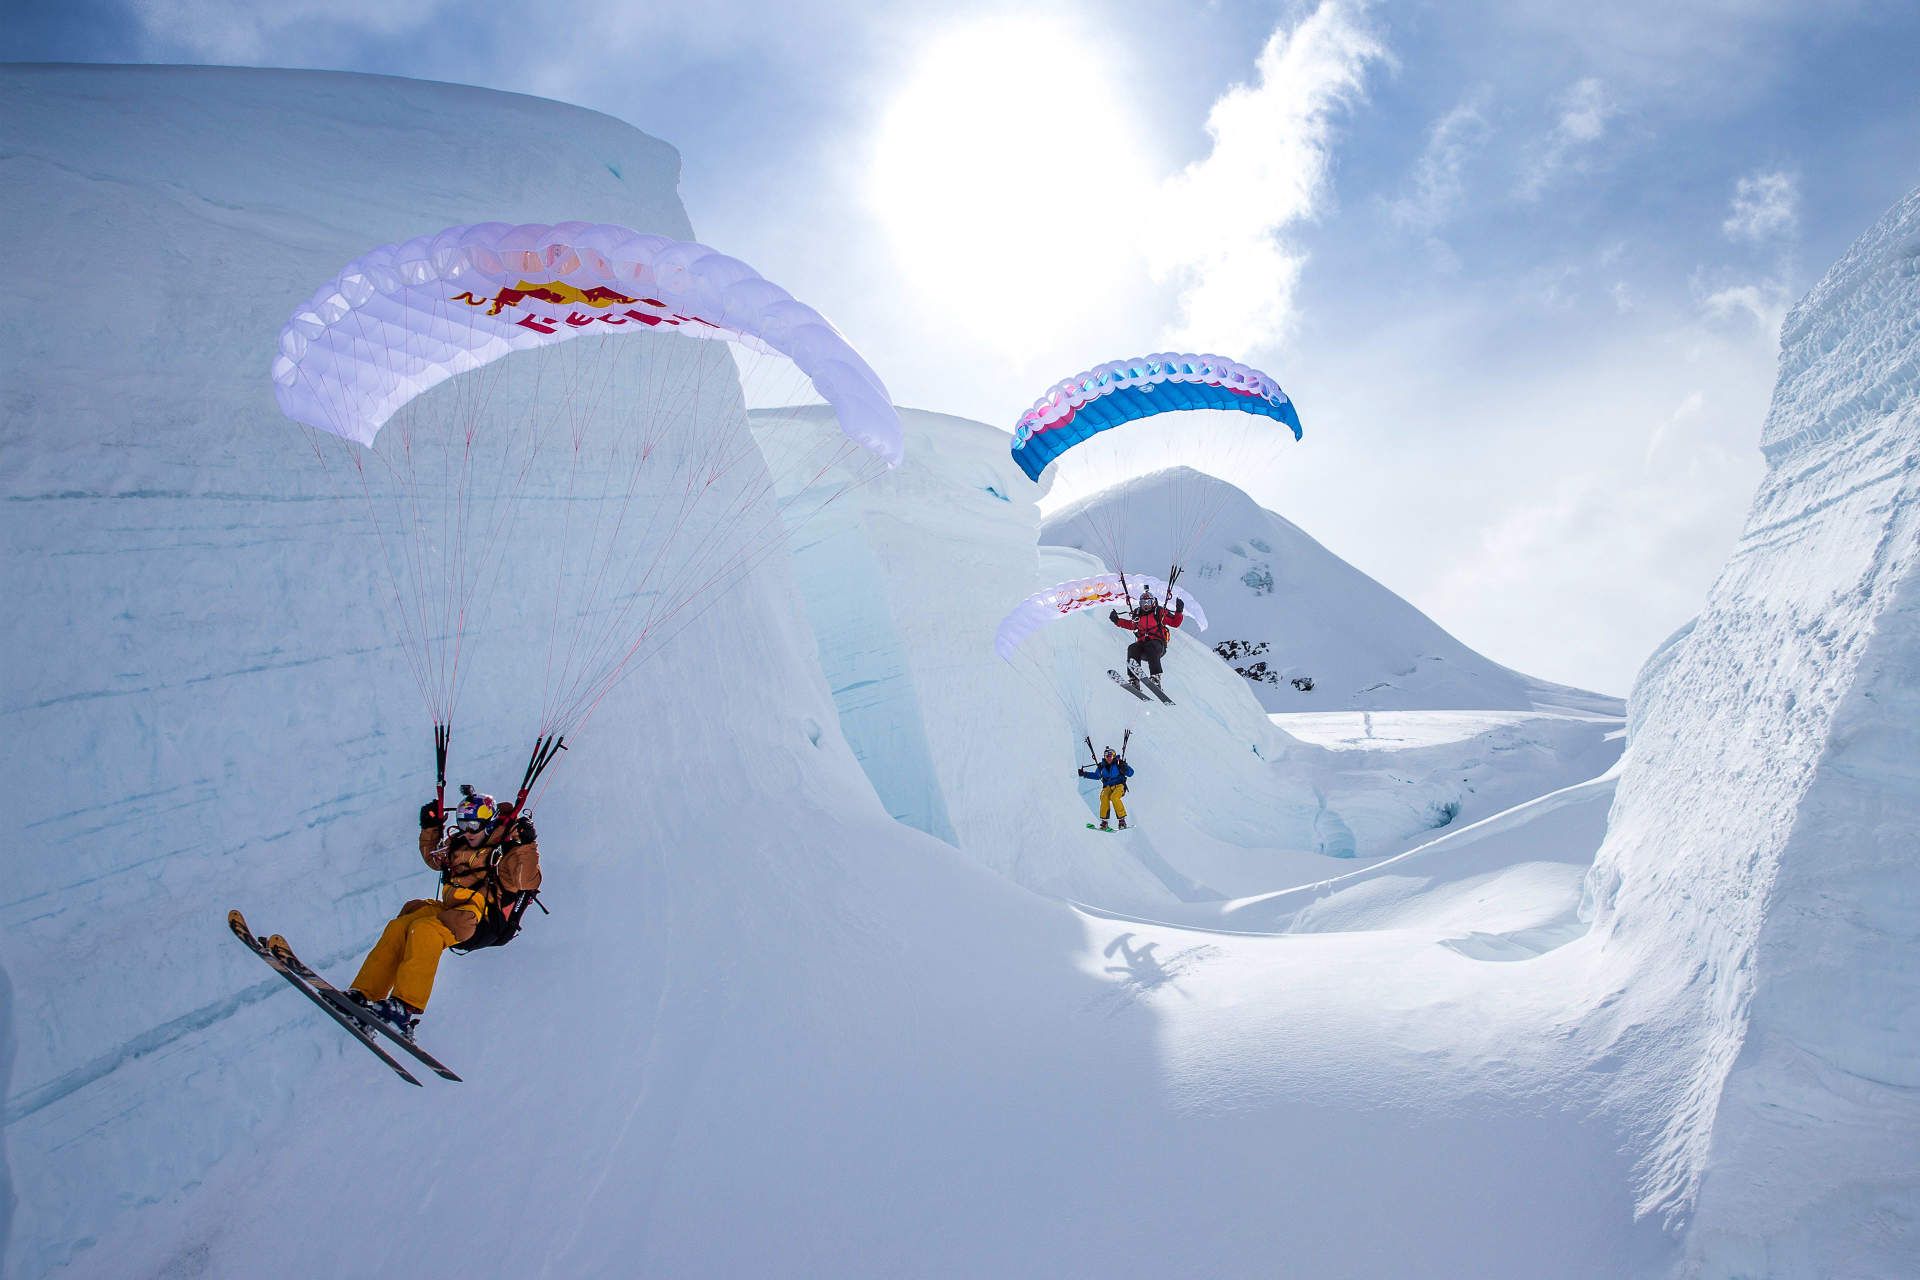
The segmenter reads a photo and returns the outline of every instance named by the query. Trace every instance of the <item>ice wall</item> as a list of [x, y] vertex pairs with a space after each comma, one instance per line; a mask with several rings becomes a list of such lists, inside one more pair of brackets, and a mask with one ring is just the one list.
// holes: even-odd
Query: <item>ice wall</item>
[[[369, 246], [468, 220], [607, 220], [686, 237], [673, 150], [616, 120], [530, 98], [373, 77], [205, 69], [0, 67], [0, 181], [26, 197], [0, 205], [0, 227], [38, 283], [0, 318], [0, 533], [8, 607], [0, 627], [13, 835], [0, 902], [0, 1009], [7, 1154], [22, 1201], [3, 1265], [28, 1276], [75, 1255], [130, 1207], [163, 1201], [287, 1113], [317, 1064], [310, 1015], [223, 931], [227, 906], [298, 938], [312, 961], [340, 966], [404, 897], [430, 891], [407, 857], [409, 814], [431, 784], [429, 723], [385, 628], [369, 535], [276, 408], [266, 371], [283, 318], [344, 263]], [[750, 796], [737, 764], [686, 745], [706, 734], [800, 742], [803, 720], [825, 746], [805, 745], [796, 773], [818, 797], [840, 794], [806, 760], [847, 759], [785, 574], [693, 629], [686, 651], [737, 665], [742, 694], [764, 717], [705, 729], [614, 700], [557, 769], [542, 829], [555, 853], [553, 905], [578, 897], [582, 854], [616, 855], [635, 834], [685, 820], [646, 784], [683, 773]], [[499, 661], [474, 671], [454, 747], [454, 777], [507, 792], [528, 744], [539, 680]], [[536, 612], [504, 581], [492, 606], [496, 659], [538, 630]], [[706, 380], [714, 430], [744, 430], [730, 368]], [[672, 659], [647, 671], [642, 683], [675, 690]], [[595, 830], [600, 806], [632, 827]]]
[[1634, 706], [1632, 739], [1609, 830], [1590, 880], [1605, 983], [1592, 1019], [1648, 1121], [1641, 1172], [1641, 1208], [1688, 1225], [1689, 1268], [1698, 1275], [1911, 1275], [1920, 1231], [1920, 847], [1920, 397], [1920, 193], [1913, 194], [1858, 241], [1785, 322], [1778, 386], [1761, 442], [1768, 466], [1741, 541], [1690, 633], [1658, 654]]

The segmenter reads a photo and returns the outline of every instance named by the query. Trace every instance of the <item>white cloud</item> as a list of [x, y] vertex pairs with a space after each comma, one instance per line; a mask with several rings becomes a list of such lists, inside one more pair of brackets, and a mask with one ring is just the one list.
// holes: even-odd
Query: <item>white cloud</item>
[[1551, 132], [1537, 151], [1522, 177], [1518, 190], [1521, 198], [1536, 201], [1560, 174], [1584, 168], [1586, 152], [1604, 137], [1610, 120], [1620, 112], [1600, 79], [1589, 77], [1576, 82], [1557, 99], [1558, 117]]
[[1729, 239], [1757, 242], [1777, 238], [1791, 238], [1797, 230], [1799, 194], [1797, 178], [1786, 171], [1762, 171], [1738, 179], [1728, 215], [1721, 228]]
[[1368, 64], [1388, 57], [1358, 0], [1325, 0], [1293, 29], [1276, 29], [1260, 53], [1255, 84], [1235, 86], [1213, 104], [1206, 124], [1213, 143], [1210, 154], [1169, 180], [1162, 190], [1155, 233], [1157, 278], [1172, 279], [1180, 289], [1180, 318], [1167, 337], [1173, 345], [1244, 352], [1273, 344], [1287, 329], [1304, 254], [1281, 238], [1287, 228], [1316, 216], [1326, 199], [1333, 119], [1341, 109], [1362, 98]]
[[1703, 392], [1697, 389], [1690, 392], [1666, 419], [1655, 427], [1649, 435], [1642, 465], [1651, 466], [1655, 457], [1667, 443], [1670, 437], [1688, 422], [1699, 418], [1706, 405], [1706, 398]]
[[1773, 336], [1779, 332], [1790, 304], [1788, 288], [1779, 281], [1767, 280], [1721, 287], [1705, 295], [1701, 302], [1702, 309], [1711, 319], [1724, 320], [1745, 316], [1751, 318], [1763, 332]]
[[213, 63], [245, 64], [286, 58], [285, 34], [296, 29], [325, 29], [331, 34], [358, 38], [391, 37], [423, 27], [438, 9], [442, 0], [293, 0], [263, 5], [244, 0], [134, 0], [132, 8], [150, 44], [157, 50], [182, 50]]
[[1464, 201], [1465, 189], [1463, 170], [1467, 161], [1483, 146], [1491, 130], [1481, 108], [1485, 97], [1484, 91], [1457, 106], [1436, 121], [1429, 132], [1427, 143], [1414, 169], [1411, 190], [1387, 204], [1389, 217], [1400, 227], [1430, 235], [1447, 222]]

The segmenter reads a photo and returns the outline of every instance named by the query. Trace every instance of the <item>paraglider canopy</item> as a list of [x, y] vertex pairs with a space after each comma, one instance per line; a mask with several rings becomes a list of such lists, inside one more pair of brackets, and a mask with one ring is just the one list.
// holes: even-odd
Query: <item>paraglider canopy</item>
[[1203, 610], [1189, 593], [1155, 578], [1129, 575], [1124, 583], [1120, 574], [1110, 573], [1064, 582], [1027, 597], [1002, 619], [995, 636], [995, 652], [1009, 663], [1020, 646], [1044, 626], [1085, 609], [1101, 607], [1132, 607], [1129, 590], [1144, 596], [1149, 592], [1164, 602], [1184, 601], [1187, 615], [1198, 629], [1204, 631], [1208, 625]]
[[1011, 452], [1016, 463], [1036, 483], [1045, 468], [1067, 450], [1098, 433], [1146, 417], [1179, 410], [1229, 410], [1269, 417], [1289, 427], [1297, 440], [1303, 431], [1291, 401], [1272, 379], [1257, 369], [1219, 355], [1165, 353], [1108, 362], [1061, 382], [1038, 400], [1017, 422]]
[[[538, 735], [516, 798], [496, 813], [510, 818], [574, 731], [624, 675], [743, 581], [804, 515], [902, 460], [900, 419], [875, 372], [821, 315], [741, 262], [706, 246], [601, 223], [512, 226], [495, 222], [449, 228], [362, 254], [297, 307], [280, 331], [270, 373], [281, 409], [305, 430], [317, 462], [363, 504], [365, 524], [344, 531], [388, 578], [393, 631], [435, 724], [437, 807], [444, 812], [445, 766], [456, 705], [476, 651], [539, 699]], [[839, 431], [773, 430], [764, 446], [747, 429], [749, 404], [804, 407], [815, 396], [830, 406]], [[487, 610], [494, 599], [538, 600], [510, 643], [494, 645]]]
[[836, 410], [844, 434], [892, 466], [904, 455], [899, 418], [877, 376], [825, 318], [741, 262], [706, 246], [610, 225], [574, 222], [551, 225], [475, 224], [375, 249], [345, 268], [283, 325], [272, 374], [280, 407], [293, 420], [368, 446], [396, 409], [439, 383], [516, 351], [557, 344], [587, 334], [662, 331], [726, 340], [785, 355]]

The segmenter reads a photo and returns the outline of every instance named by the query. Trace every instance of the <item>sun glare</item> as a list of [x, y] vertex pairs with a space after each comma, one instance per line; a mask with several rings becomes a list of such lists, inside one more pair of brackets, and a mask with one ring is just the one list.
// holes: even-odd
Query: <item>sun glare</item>
[[1152, 186], [1140, 136], [1117, 88], [1125, 74], [1087, 33], [1056, 19], [1016, 17], [977, 23], [950, 31], [930, 44], [883, 112], [871, 173], [870, 202], [891, 243], [907, 289], [924, 305], [949, 310], [955, 323], [979, 338], [1019, 329], [1007, 323], [1009, 306], [1022, 305], [1030, 326], [1042, 313], [1065, 325], [1077, 316], [1096, 312], [1117, 294], [1112, 275], [1132, 276], [1141, 270], [1137, 224]]

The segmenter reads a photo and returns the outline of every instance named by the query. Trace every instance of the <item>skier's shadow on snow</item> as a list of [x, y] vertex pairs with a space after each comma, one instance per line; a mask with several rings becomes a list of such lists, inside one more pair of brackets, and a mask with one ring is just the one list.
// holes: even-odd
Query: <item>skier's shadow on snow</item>
[[1153, 954], [1159, 943], [1149, 942], [1136, 948], [1132, 943], [1133, 936], [1130, 932], [1119, 935], [1107, 944], [1103, 953], [1108, 959], [1120, 958], [1122, 963], [1107, 966], [1104, 972], [1124, 977], [1141, 990], [1152, 990], [1172, 981], [1173, 976]]

